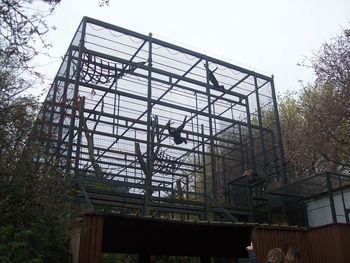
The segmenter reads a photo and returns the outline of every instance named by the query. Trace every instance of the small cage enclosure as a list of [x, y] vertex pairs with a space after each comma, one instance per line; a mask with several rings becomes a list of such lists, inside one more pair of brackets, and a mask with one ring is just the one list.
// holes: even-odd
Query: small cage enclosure
[[[273, 78], [225, 62], [157, 39], [89, 18], [84, 17], [70, 45], [41, 110], [36, 127], [36, 143], [41, 150], [34, 159], [37, 164], [53, 166], [76, 177], [82, 202], [86, 202], [92, 209], [111, 209], [108, 211], [135, 213], [164, 217], [183, 216], [194, 219], [251, 220], [251, 201], [246, 186], [259, 182], [258, 178], [272, 178], [284, 182], [283, 153]], [[264, 186], [257, 185], [252, 191], [264, 191]]]

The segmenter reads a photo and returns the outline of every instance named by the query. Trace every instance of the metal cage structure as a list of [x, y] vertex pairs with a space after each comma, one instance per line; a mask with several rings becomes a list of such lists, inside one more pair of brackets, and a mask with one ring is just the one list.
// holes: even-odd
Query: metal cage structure
[[231, 219], [239, 217], [249, 221], [249, 206], [239, 201], [241, 193], [236, 193], [229, 184], [250, 170], [253, 180], [255, 175], [263, 178], [272, 177], [285, 184], [284, 157], [273, 77], [269, 77], [185, 48], [154, 38], [152, 34], [144, 35], [90, 18], [84, 17], [70, 45], [41, 109], [36, 127], [37, 134], [34, 140], [41, 150], [33, 160], [38, 164], [56, 166], [64, 172], [74, 174], [81, 190], [81, 199], [93, 207], [111, 206], [113, 211], [120, 211], [124, 209], [145, 215], [166, 216], [185, 215], [200, 219]]

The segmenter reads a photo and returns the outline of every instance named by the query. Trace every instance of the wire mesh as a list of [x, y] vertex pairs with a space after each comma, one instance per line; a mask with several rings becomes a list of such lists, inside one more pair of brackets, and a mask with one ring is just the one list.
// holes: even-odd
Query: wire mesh
[[[210, 207], [217, 207], [216, 203], [227, 204], [231, 210], [237, 202], [230, 201], [229, 182], [243, 175], [244, 171], [252, 169], [262, 176], [276, 175], [281, 172], [283, 150], [278, 135], [278, 117], [274, 95], [273, 79], [202, 54], [167, 43], [157, 39], [91, 19], [84, 18], [66, 54], [41, 111], [37, 128], [41, 131], [40, 142], [46, 152], [37, 157], [38, 162], [55, 164], [65, 171], [96, 178], [96, 166], [100, 168], [104, 182], [110, 181], [117, 192], [145, 197], [146, 176], [135, 148], [136, 143], [151, 174], [151, 196], [153, 201], [169, 202], [174, 199], [182, 201], [188, 205], [190, 201], [197, 202], [203, 207], [207, 195], [213, 202]], [[177, 144], [169, 132], [168, 122], [172, 129], [184, 124], [181, 136], [186, 143]]]

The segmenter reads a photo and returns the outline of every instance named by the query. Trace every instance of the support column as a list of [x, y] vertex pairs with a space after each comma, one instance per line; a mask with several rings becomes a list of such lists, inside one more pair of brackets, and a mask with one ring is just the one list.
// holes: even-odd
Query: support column
[[[254, 144], [253, 137], [251, 119], [249, 105], [249, 101], [248, 97], [245, 99], [246, 103], [246, 110], [248, 129], [249, 144], [250, 156], [250, 160], [247, 160], [247, 164], [250, 166], [246, 167], [249, 169], [254, 169], [252, 170], [256, 171], [255, 154]], [[250, 162], [250, 165], [249, 164]]]
[[204, 190], [203, 188], [204, 194], [204, 206], [205, 204], [204, 211], [204, 220], [208, 220], [208, 199], [207, 192], [206, 171], [206, 166], [205, 151], [205, 147], [204, 132], [204, 128], [203, 124], [201, 124], [202, 140], [202, 146], [203, 170], [203, 182]]
[[330, 204], [331, 211], [332, 217], [332, 223], [337, 223], [337, 219], [335, 207], [334, 200], [333, 191], [331, 182], [330, 175], [328, 172], [326, 175], [326, 181], [328, 192]]
[[70, 77], [71, 79], [70, 72], [72, 60], [72, 48], [69, 48], [68, 52], [67, 67], [65, 73], [63, 91], [63, 95], [62, 93], [61, 100], [57, 102], [60, 103], [60, 111], [59, 115], [60, 115], [58, 123], [58, 129], [57, 142], [54, 160], [54, 164], [55, 166], [59, 165], [61, 156], [61, 147], [63, 143], [63, 130], [65, 115], [66, 105], [67, 95], [69, 83]]
[[222, 172], [224, 188], [224, 199], [226, 203], [228, 201], [228, 197], [227, 199], [229, 192], [228, 194], [228, 189], [227, 174], [226, 167], [225, 156], [226, 155], [222, 156]]
[[[262, 149], [264, 164], [265, 165], [267, 164], [266, 151], [265, 143], [264, 140], [263, 127], [261, 109], [259, 97], [259, 90], [256, 76], [254, 76], [254, 82], [256, 95], [256, 99], [258, 116], [258, 122], [260, 137], [260, 141]], [[264, 166], [264, 171], [265, 173], [266, 166]]]
[[247, 188], [248, 190], [249, 202], [250, 218], [249, 222], [253, 222], [255, 221], [254, 214], [254, 202], [253, 191], [252, 186], [248, 184]]
[[211, 110], [211, 106], [215, 107], [214, 102], [212, 105], [211, 98], [210, 90], [209, 73], [209, 64], [207, 58], [206, 60], [206, 67], [207, 87], [207, 93], [208, 113], [209, 128], [210, 142], [210, 148], [211, 162], [211, 166], [212, 186], [213, 200], [216, 201], [218, 200], [217, 184], [216, 167], [216, 162], [214, 144], [213, 133], [212, 114]]
[[[79, 120], [78, 133], [76, 153], [75, 164], [74, 169], [75, 173], [77, 173], [79, 169], [79, 163], [81, 148], [81, 144], [83, 129], [84, 116], [85, 104], [85, 97], [82, 97], [79, 104]], [[91, 138], [93, 135], [94, 134], [91, 134]]]
[[150, 32], [149, 37], [149, 46], [148, 69], [148, 91], [147, 96], [148, 94], [147, 101], [147, 148], [146, 152], [147, 154], [146, 158], [147, 174], [145, 174], [145, 192], [144, 209], [143, 213], [145, 216], [149, 215], [149, 210], [148, 206], [150, 194], [150, 187], [152, 183], [152, 169], [151, 158], [153, 149], [151, 140], [152, 140], [151, 132], [152, 132], [151, 122], [152, 122], [152, 82], [151, 77], [152, 79], [152, 35]]
[[[53, 88], [53, 93], [51, 101], [50, 110], [50, 114], [49, 121], [47, 122], [45, 121], [42, 125], [42, 126], [47, 123], [48, 125], [47, 129], [49, 129], [45, 131], [45, 139], [47, 140], [45, 148], [45, 155], [44, 153], [45, 162], [48, 163], [50, 149], [52, 153], [52, 151], [50, 139], [53, 138], [53, 129], [54, 131], [53, 122], [55, 109], [59, 106], [56, 105], [58, 104], [57, 97], [58, 87], [58, 83], [57, 79], [55, 79], [51, 87], [52, 90]], [[46, 120], [45, 116], [46, 112], [43, 112], [43, 120]], [[45, 110], [45, 106], [45, 102], [44, 105], [43, 110]], [[42, 130], [40, 134], [44, 134]]]
[[342, 199], [342, 201], [344, 212], [345, 217], [346, 221], [346, 223], [350, 223], [349, 215], [347, 211], [348, 210], [346, 206], [344, 195], [342, 183], [341, 176], [340, 174], [337, 174], [338, 178], [339, 186]]
[[274, 108], [276, 126], [277, 140], [279, 151], [279, 158], [280, 172], [281, 170], [280, 176], [282, 180], [282, 184], [284, 185], [288, 182], [286, 173], [285, 169], [285, 165], [284, 148], [282, 138], [280, 121], [276, 96], [273, 77], [272, 75], [271, 86], [271, 90]]
[[82, 29], [81, 36], [79, 44], [79, 51], [76, 71], [75, 78], [74, 88], [72, 100], [72, 107], [70, 125], [68, 144], [68, 149], [67, 153], [66, 166], [65, 170], [67, 174], [70, 171], [71, 167], [71, 161], [73, 149], [73, 141], [74, 135], [77, 106], [76, 104], [78, 95], [80, 78], [81, 66], [82, 58], [84, 47], [86, 28], [86, 22], [87, 21], [83, 20], [82, 25]]

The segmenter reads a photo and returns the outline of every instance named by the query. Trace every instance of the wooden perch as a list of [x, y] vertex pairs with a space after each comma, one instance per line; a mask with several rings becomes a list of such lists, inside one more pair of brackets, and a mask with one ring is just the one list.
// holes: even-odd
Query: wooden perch
[[[92, 132], [90, 135], [90, 131], [87, 125], [86, 118], [85, 120], [84, 113], [85, 101], [85, 97], [80, 97], [80, 98], [77, 104], [81, 107], [79, 107], [79, 118], [82, 123], [84, 133], [87, 140], [88, 152], [89, 158], [93, 167], [95, 173], [97, 177], [103, 177], [101, 168], [96, 160], [94, 152], [94, 145], [93, 136]], [[94, 130], [96, 127], [95, 125]], [[102, 114], [102, 109], [101, 112]], [[80, 105], [79, 104], [80, 101]]]
[[176, 195], [178, 196], [180, 200], [184, 200], [183, 191], [182, 192], [183, 188], [182, 190], [181, 180], [179, 179], [177, 180], [176, 181], [176, 186], [178, 194]]
[[152, 197], [152, 191], [150, 190], [151, 184], [151, 174], [149, 174], [147, 167], [147, 165], [144, 160], [143, 156], [141, 152], [139, 143], [135, 143], [135, 151], [140, 164], [142, 170], [145, 176], [145, 192], [146, 200], [148, 200], [151, 195]]
[[150, 196], [152, 192], [150, 189], [152, 180], [152, 176], [154, 168], [155, 162], [157, 158], [160, 148], [160, 144], [162, 140], [165, 128], [165, 127], [159, 131], [158, 118], [157, 116], [153, 116], [154, 119], [151, 124], [151, 148], [152, 146], [151, 152], [149, 157], [150, 159], [150, 167], [147, 167], [147, 164], [144, 159], [144, 154], [141, 153], [140, 145], [139, 143], [135, 143], [135, 151], [136, 155], [146, 179], [145, 178], [146, 189], [147, 195]]
[[147, 166], [143, 158], [143, 156], [141, 152], [139, 143], [135, 143], [135, 150], [138, 160], [140, 164], [141, 168], [147, 178]]
[[[154, 166], [155, 160], [156, 160], [159, 153], [160, 147], [161, 141], [162, 143], [165, 127], [163, 127], [160, 131], [159, 129], [158, 120], [158, 116], [154, 116], [154, 120], [152, 122], [152, 138], [151, 136], [152, 141], [152, 145], [153, 145], [151, 161], [152, 171]], [[157, 139], [156, 143], [156, 147], [154, 147], [155, 138]]]

